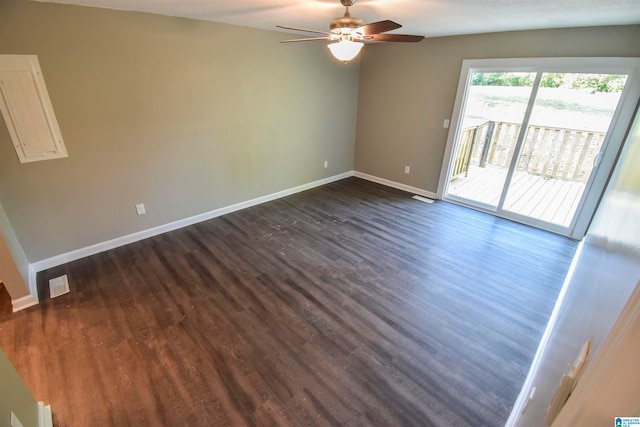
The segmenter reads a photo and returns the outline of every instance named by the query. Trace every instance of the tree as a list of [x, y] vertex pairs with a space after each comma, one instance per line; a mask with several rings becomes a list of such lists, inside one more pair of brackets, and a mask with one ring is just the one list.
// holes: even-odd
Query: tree
[[[626, 82], [627, 75], [599, 74], [545, 73], [542, 76], [540, 86], [547, 88], [558, 88], [562, 87], [576, 89], [589, 89], [591, 93], [604, 92], [621, 92]], [[471, 85], [476, 86], [496, 86], [531, 87], [536, 73], [509, 72], [492, 72], [490, 73], [474, 73], [472, 76]]]
[[577, 89], [591, 89], [591, 93], [602, 92], [621, 92], [626, 82], [626, 75], [598, 74], [582, 74], [577, 77], [572, 84], [572, 88]]
[[562, 73], [544, 73], [540, 82], [541, 87], [553, 88], [557, 88], [562, 86], [564, 82], [564, 78]]
[[532, 73], [514, 73], [497, 72], [493, 73], [474, 73], [472, 77], [471, 85], [478, 86], [514, 86], [518, 87], [525, 86], [531, 86], [533, 82]]

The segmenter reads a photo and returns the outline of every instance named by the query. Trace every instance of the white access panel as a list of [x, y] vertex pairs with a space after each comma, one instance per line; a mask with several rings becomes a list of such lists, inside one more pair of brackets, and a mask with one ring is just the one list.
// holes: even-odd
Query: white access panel
[[0, 55], [0, 108], [19, 159], [21, 163], [58, 158], [68, 157], [67, 153], [48, 94], [37, 57], [33, 55]]

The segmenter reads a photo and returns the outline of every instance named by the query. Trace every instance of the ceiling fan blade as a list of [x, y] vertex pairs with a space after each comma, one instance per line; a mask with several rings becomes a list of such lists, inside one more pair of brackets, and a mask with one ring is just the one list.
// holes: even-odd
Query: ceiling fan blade
[[366, 36], [391, 31], [402, 27], [401, 25], [395, 22], [389, 20], [385, 20], [363, 25], [353, 30], [353, 31]]
[[391, 34], [373, 34], [367, 37], [363, 40], [366, 41], [392, 42], [419, 42], [424, 39], [424, 36], [411, 35]]
[[306, 29], [292, 27], [288, 27], [284, 26], [276, 25], [276, 27], [284, 29], [299, 31], [314, 33], [327, 35], [331, 35], [331, 33], [322, 31]]
[[329, 37], [309, 37], [307, 38], [295, 39], [283, 40], [279, 42], [282, 43], [299, 42], [308, 41], [327, 40], [331, 40], [331, 38]]

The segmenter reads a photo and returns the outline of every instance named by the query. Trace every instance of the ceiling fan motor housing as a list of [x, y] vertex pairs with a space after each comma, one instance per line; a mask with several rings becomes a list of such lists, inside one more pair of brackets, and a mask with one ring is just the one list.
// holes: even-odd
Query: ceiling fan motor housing
[[362, 19], [351, 16], [349, 12], [345, 12], [344, 16], [335, 18], [331, 20], [330, 27], [330, 31], [334, 33], [347, 33], [351, 30], [365, 25]]

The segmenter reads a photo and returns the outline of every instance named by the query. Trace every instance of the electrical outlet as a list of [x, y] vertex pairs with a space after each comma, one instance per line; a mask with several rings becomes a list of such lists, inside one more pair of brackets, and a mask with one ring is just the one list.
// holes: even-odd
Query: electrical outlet
[[448, 119], [444, 119], [443, 124], [443, 128], [449, 128], [450, 124], [450, 120]]
[[410, 166], [405, 166], [404, 171], [405, 174], [409, 174], [410, 172]]
[[140, 215], [146, 214], [146, 210], [144, 204], [138, 204], [134, 207], [136, 207], [137, 214]]
[[324, 168], [328, 168], [328, 162], [326, 159], [324, 162]]

